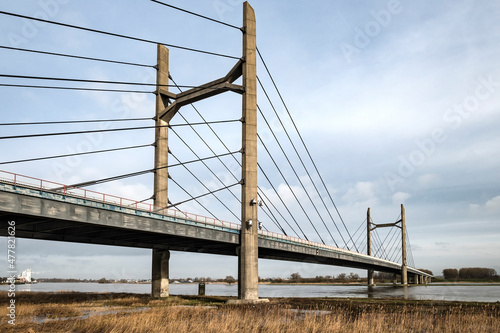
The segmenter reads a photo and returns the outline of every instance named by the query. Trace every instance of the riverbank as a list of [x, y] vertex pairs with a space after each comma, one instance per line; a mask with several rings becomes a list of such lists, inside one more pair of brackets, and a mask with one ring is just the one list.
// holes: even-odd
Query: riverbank
[[[304, 298], [271, 298], [269, 303], [245, 306], [232, 306], [225, 303], [232, 297], [216, 296], [177, 296], [159, 300], [143, 294], [107, 293], [66, 293], [23, 292], [15, 294], [16, 310], [16, 326], [7, 323], [7, 306], [0, 306], [1, 325], [0, 331], [7, 332], [199, 332], [389, 332], [439, 331], [444, 332], [496, 332], [500, 326], [499, 303], [424, 301], [392, 299], [387, 300], [373, 299]], [[0, 292], [0, 304], [9, 305], [10, 298], [6, 292]]]

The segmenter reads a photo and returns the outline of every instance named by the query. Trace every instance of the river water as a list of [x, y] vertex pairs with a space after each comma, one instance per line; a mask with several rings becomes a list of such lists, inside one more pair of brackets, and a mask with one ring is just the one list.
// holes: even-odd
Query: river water
[[[380, 285], [368, 288], [364, 285], [275, 285], [265, 284], [259, 285], [259, 296], [264, 298], [269, 297], [330, 297], [353, 298], [393, 298], [427, 300], [467, 301], [490, 302], [500, 302], [500, 284], [457, 284], [453, 285], [433, 283], [426, 286], [422, 285], [406, 287], [387, 285]], [[95, 292], [151, 293], [151, 284], [130, 284], [116, 283], [110, 284], [88, 283], [40, 283], [28, 285], [16, 285], [16, 291], [51, 292], [62, 291]], [[237, 285], [213, 284], [207, 283], [206, 288], [206, 295], [223, 296], [237, 296]], [[170, 284], [170, 294], [175, 295], [196, 295], [198, 291], [198, 283], [188, 284]], [[8, 285], [1, 285], [0, 290], [8, 290]]]

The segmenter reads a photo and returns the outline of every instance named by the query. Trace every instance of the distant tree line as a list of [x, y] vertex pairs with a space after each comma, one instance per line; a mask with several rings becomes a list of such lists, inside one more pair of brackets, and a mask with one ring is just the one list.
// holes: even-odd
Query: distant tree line
[[443, 270], [443, 278], [446, 280], [496, 280], [500, 279], [500, 278], [497, 274], [496, 270], [490, 268], [473, 267], [469, 268], [461, 268], [458, 270], [454, 268], [448, 268]]
[[259, 278], [259, 282], [282, 283], [342, 283], [357, 282], [366, 281], [366, 278], [360, 278], [358, 274], [352, 272], [348, 274], [342, 273], [336, 277], [333, 275], [319, 276], [307, 278], [300, 275], [301, 274], [297, 272], [292, 274], [287, 278]]

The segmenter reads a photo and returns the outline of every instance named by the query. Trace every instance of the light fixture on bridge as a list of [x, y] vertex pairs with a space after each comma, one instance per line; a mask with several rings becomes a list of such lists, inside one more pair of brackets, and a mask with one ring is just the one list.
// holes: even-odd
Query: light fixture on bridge
[[259, 231], [260, 229], [261, 231], [263, 227], [263, 223], [259, 221], [258, 224]]
[[250, 202], [251, 207], [252, 206], [257, 204], [257, 201], [254, 197]]
[[258, 202], [259, 207], [262, 207], [263, 205], [263, 201], [259, 199]]
[[246, 221], [247, 227], [248, 228], [250, 228], [252, 226], [253, 222], [252, 220], [248, 220]]

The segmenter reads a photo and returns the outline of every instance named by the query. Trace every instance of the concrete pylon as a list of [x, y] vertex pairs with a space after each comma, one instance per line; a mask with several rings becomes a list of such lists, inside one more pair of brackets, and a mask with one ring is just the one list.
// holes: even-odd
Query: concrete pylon
[[[160, 114], [168, 106], [168, 98], [163, 94], [159, 90], [168, 91], [169, 69], [169, 51], [164, 45], [158, 45], [157, 50], [157, 91], [156, 98], [155, 137], [155, 154], [154, 193], [154, 205], [156, 209], [161, 208], [166, 208], [168, 204], [168, 131], [167, 122], [160, 118]], [[153, 249], [152, 254], [152, 297], [169, 297], [169, 261], [170, 255], [169, 251]]]
[[242, 83], [244, 90], [242, 97], [242, 115], [243, 119], [242, 130], [242, 201], [240, 246], [240, 253], [238, 259], [238, 299], [246, 301], [258, 301], [258, 238], [257, 171], [257, 91], [256, 68], [256, 23], [254, 10], [247, 1], [243, 5], [243, 54], [244, 62], [242, 66]]
[[[371, 221], [370, 208], [368, 208], [367, 211], [367, 255], [371, 257]], [[374, 281], [373, 277], [374, 271], [368, 268], [367, 273], [367, 282], [368, 286], [374, 286]]]
[[405, 217], [405, 211], [404, 206], [405, 205], [401, 204], [401, 223], [402, 245], [402, 257], [401, 278], [401, 284], [404, 285], [408, 285], [407, 267], [406, 238]]

